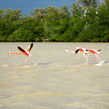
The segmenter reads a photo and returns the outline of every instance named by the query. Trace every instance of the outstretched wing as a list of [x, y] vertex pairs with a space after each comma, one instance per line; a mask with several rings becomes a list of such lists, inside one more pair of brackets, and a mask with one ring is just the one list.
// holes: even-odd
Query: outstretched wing
[[26, 53], [26, 51], [22, 49], [22, 48], [18, 46], [19, 51], [23, 52], [21, 53]]
[[32, 50], [33, 44], [32, 42], [27, 48], [26, 51], [29, 52], [30, 52], [31, 48]]
[[75, 50], [75, 54], [77, 54], [78, 53], [80, 49], [76, 49], [78, 50]]

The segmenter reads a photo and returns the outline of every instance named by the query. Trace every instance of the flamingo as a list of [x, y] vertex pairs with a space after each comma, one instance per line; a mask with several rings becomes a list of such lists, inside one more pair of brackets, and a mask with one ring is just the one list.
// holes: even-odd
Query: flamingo
[[101, 61], [98, 55], [96, 55], [101, 53], [98, 51], [101, 51], [101, 49], [95, 50], [87, 50], [86, 48], [86, 51], [88, 54], [91, 53], [95, 55], [96, 57], [96, 58], [93, 62], [97, 59], [99, 60], [99, 63]]
[[[98, 55], [96, 55], [100, 53], [98, 52], [102, 50], [101, 49], [97, 50], [89, 50], [84, 48], [76, 47], [75, 51], [67, 50], [65, 50], [65, 52], [69, 52], [76, 53], [74, 54], [81, 53], [84, 57], [85, 55], [86, 60], [86, 64], [88, 64], [88, 60], [89, 54], [90, 53], [94, 54], [96, 57], [96, 59], [98, 59], [100, 63], [100, 59]], [[95, 61], [94, 59], [93, 63]]]
[[24, 50], [20, 47], [18, 45], [18, 48], [20, 52], [20, 53], [7, 52], [9, 53], [7, 54], [11, 54], [24, 55], [29, 57], [24, 61], [26, 62], [29, 58], [34, 64], [38, 65], [31, 59], [32, 54], [31, 56], [30, 52], [31, 48], [32, 50], [33, 44], [32, 42], [27, 48], [28, 49]]

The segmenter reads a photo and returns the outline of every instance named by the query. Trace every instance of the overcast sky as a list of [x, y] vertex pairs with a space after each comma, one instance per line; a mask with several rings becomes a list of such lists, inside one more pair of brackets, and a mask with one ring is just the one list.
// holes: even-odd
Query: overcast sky
[[70, 9], [69, 4], [71, 4], [71, 2], [76, 2], [76, 0], [0, 0], [0, 9], [11, 8], [11, 9], [15, 9], [15, 11], [18, 7], [21, 11], [22, 16], [24, 14], [22, 13], [29, 14], [31, 10], [32, 12], [34, 9], [35, 8], [41, 7], [42, 8], [50, 6], [58, 7], [59, 9], [64, 3], [67, 7], [69, 11]]

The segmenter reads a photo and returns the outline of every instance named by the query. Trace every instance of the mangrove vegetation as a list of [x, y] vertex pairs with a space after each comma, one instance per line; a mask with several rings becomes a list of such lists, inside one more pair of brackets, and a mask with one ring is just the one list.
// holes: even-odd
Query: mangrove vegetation
[[50, 6], [43, 8], [35, 8], [29, 15], [27, 14], [21, 15], [21, 9], [13, 10], [9, 8], [4, 9], [0, 9], [0, 41], [2, 42], [7, 41], [18, 41], [22, 42], [27, 41], [34, 41], [38, 42], [43, 41], [70, 42], [109, 42], [109, 0], [105, 0], [104, 2], [100, 3], [95, 0], [80, 0], [75, 3], [71, 2], [69, 12], [66, 5], [63, 5], [59, 8], [51, 6]]

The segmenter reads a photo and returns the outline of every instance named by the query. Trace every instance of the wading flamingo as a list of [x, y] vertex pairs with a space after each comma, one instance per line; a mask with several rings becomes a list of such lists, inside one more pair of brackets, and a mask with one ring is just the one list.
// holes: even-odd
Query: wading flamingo
[[26, 62], [29, 58], [34, 64], [38, 65], [31, 59], [30, 49], [31, 50], [33, 46], [33, 43], [32, 43], [26, 48], [28, 49], [24, 50], [20, 47], [18, 45], [18, 48], [20, 52], [20, 53], [7, 52], [9, 53], [7, 54], [14, 54], [21, 55], [25, 55], [29, 57], [24, 61]]
[[[69, 52], [76, 53], [74, 54], [81, 53], [84, 57], [85, 55], [86, 60], [86, 64], [88, 64], [88, 61], [89, 53], [95, 54], [97, 60], [98, 59], [100, 63], [100, 59], [98, 55], [96, 55], [100, 53], [97, 51], [101, 51], [101, 49], [97, 50], [89, 50], [84, 48], [76, 47], [76, 50], [75, 51], [65, 50], [65, 52]], [[94, 59], [93, 63], [95, 61]]]

